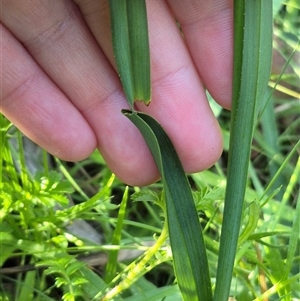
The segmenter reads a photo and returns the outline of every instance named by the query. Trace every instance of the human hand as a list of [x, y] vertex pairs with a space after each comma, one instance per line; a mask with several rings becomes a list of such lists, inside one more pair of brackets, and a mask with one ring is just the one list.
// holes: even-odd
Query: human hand
[[[108, 1], [96, 0], [68, 0], [52, 1], [30, 0], [2, 0], [1, 35], [2, 80], [0, 111], [18, 127], [23, 133], [55, 156], [68, 161], [84, 160], [97, 146], [113, 172], [123, 181], [132, 185], [146, 185], [158, 179], [158, 172], [149, 150], [138, 130], [120, 111], [128, 107], [115, 67], [111, 43]], [[148, 0], [147, 4], [152, 72], [152, 103], [147, 107], [142, 103], [136, 103], [137, 109], [148, 113], [160, 122], [171, 139], [187, 172], [193, 172], [209, 168], [219, 157], [222, 150], [222, 138], [218, 124], [211, 111], [205, 96], [204, 85], [218, 103], [226, 108], [230, 108], [232, 67], [232, 1], [176, 0]], [[185, 39], [183, 39], [175, 21], [175, 17], [180, 22]]]

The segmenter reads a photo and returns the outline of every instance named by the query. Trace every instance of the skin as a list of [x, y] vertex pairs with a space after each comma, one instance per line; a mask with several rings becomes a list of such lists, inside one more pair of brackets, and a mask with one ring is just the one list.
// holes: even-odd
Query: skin
[[[157, 180], [159, 175], [151, 155], [140, 133], [130, 121], [119, 112], [128, 107], [115, 67], [111, 43], [108, 2], [100, 0], [63, 0], [57, 1], [35, 0], [2, 0], [1, 25], [1, 92], [0, 111], [27, 136], [52, 154], [64, 160], [71, 161], [84, 160], [97, 147], [111, 169], [121, 180], [130, 185], [146, 185]], [[217, 161], [222, 151], [222, 139], [219, 126], [209, 107], [205, 94], [205, 86], [217, 102], [225, 108], [230, 109], [231, 95], [233, 22], [232, 1], [206, 0], [147, 0], [147, 7], [151, 57], [152, 101], [149, 107], [141, 103], [135, 104], [138, 110], [149, 113], [160, 122], [173, 142], [186, 172], [194, 172], [206, 169]], [[184, 36], [183, 38], [175, 22], [175, 18], [180, 22]]]

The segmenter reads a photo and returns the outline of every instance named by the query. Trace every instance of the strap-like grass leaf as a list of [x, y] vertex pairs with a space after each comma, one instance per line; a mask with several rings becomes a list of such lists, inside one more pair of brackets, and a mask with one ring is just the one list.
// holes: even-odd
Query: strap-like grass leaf
[[132, 108], [135, 100], [144, 101], [147, 105], [150, 101], [151, 96], [150, 73], [150, 59], [148, 35], [147, 17], [145, 0], [109, 0], [111, 21], [113, 44], [114, 53], [119, 74], [127, 100]]
[[253, 130], [255, 122], [256, 104], [263, 98], [268, 82], [270, 70], [272, 49], [272, 1], [266, 0], [243, 0], [239, 1], [234, 1], [234, 63], [233, 86], [233, 104], [231, 124], [230, 146], [228, 164], [228, 175], [225, 199], [224, 215], [221, 238], [214, 301], [227, 301], [229, 293], [236, 251], [237, 247], [246, 186]]
[[[127, 111], [122, 112], [137, 126], [143, 135], [150, 149], [162, 176], [163, 181], [167, 212], [166, 217], [168, 224], [170, 240], [173, 255], [175, 274], [184, 300], [195, 301], [201, 300], [206, 301], [212, 300], [212, 293], [206, 253], [202, 232], [190, 187], [176, 152], [170, 140], [160, 125], [150, 116], [142, 113]], [[150, 84], [150, 61], [146, 9], [145, 0], [109, 0], [110, 8], [114, 52], [118, 69], [127, 100], [132, 108], [135, 100], [142, 100], [149, 104], [151, 91]]]
[[144, 101], [148, 104], [150, 100], [151, 95], [150, 74], [150, 58], [149, 49], [148, 30], [146, 10], [146, 5], [144, 0], [128, 0], [127, 3], [128, 24], [130, 41], [131, 61], [133, 76], [134, 94], [135, 100], [139, 100]]
[[[128, 186], [126, 186], [120, 206], [120, 208], [118, 214], [117, 222], [113, 235], [111, 243], [113, 245], [118, 245], [120, 244], [121, 236], [126, 209], [128, 198]], [[109, 253], [108, 257], [108, 261], [106, 267], [105, 282], [108, 283], [112, 281], [116, 274], [118, 261], [118, 250], [111, 250]]]
[[149, 115], [142, 113], [123, 110], [123, 112], [138, 128], [142, 134], [154, 158], [163, 180], [167, 212], [167, 219], [169, 231], [170, 242], [173, 256], [175, 273], [184, 300], [193, 301], [199, 300], [208, 301], [212, 300], [212, 295], [210, 279], [205, 246], [202, 235], [202, 231], [189, 184], [177, 154], [170, 140], [161, 126]]

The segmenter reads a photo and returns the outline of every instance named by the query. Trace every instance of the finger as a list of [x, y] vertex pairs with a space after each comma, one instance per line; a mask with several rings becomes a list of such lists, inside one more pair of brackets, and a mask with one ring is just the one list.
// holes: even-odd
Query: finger
[[93, 35], [100, 46], [105, 55], [116, 70], [116, 68], [113, 51], [112, 42], [110, 22], [110, 18], [109, 3], [107, 0], [73, 0], [78, 6], [83, 16], [85, 21], [90, 29]]
[[215, 0], [208, 1], [202, 0], [190, 0], [186, 1], [174, 0], [168, 0], [168, 3], [180, 23], [187, 45], [198, 72], [203, 82], [215, 100], [225, 108], [230, 108], [231, 104], [232, 76], [233, 40], [233, 0], [227, 0], [223, 1]]
[[[136, 128], [120, 113], [121, 109], [128, 107], [121, 89], [118, 77], [89, 31], [76, 6], [71, 1], [51, 1], [47, 2], [33, 1], [23, 1], [9, 0], [3, 6], [2, 21], [25, 46], [38, 63], [80, 112], [88, 122], [96, 135], [98, 143], [98, 147], [107, 163], [120, 179], [131, 185], [143, 185], [154, 181], [158, 176], [157, 169], [149, 151], [142, 137]], [[62, 113], [69, 119], [68, 110]], [[68, 148], [62, 150], [67, 157]]]
[[[207, 102], [204, 89], [189, 54], [184, 41], [181, 36], [173, 16], [164, 1], [147, 1], [147, 5], [152, 67], [152, 101], [148, 108], [139, 103], [136, 107], [153, 115], [163, 126], [172, 140], [178, 152], [186, 171], [190, 172], [202, 170], [211, 166], [219, 157], [222, 150], [222, 140], [219, 128]], [[106, 1], [86, 0], [76, 0], [92, 31], [97, 40], [106, 53], [108, 57], [112, 59], [111, 48], [106, 42], [108, 38], [107, 33], [104, 38], [98, 28], [102, 28], [105, 33], [110, 32], [109, 22], [105, 21], [108, 15], [103, 12], [107, 10]]]
[[2, 86], [1, 91], [0, 111], [30, 138], [38, 144], [47, 149], [50, 153], [63, 159], [74, 160], [80, 160], [84, 158], [92, 152], [96, 146], [96, 140], [93, 132], [88, 124], [79, 112], [68, 100], [65, 96], [40, 68], [23, 47], [8, 31], [5, 27], [0, 24], [1, 39], [0, 56], [2, 58], [1, 65], [1, 82]]

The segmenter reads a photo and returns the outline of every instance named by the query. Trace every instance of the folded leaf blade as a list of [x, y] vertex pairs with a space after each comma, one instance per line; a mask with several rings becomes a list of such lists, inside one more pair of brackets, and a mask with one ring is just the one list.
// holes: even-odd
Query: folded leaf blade
[[206, 251], [198, 216], [193, 199], [190, 187], [179, 159], [173, 145], [161, 126], [149, 115], [142, 113], [122, 110], [123, 112], [139, 129], [144, 137], [152, 153], [163, 179], [167, 213], [167, 219], [171, 246], [173, 255], [175, 273], [184, 300], [195, 301], [203, 300], [208, 301], [212, 300], [212, 296], [210, 279]]

